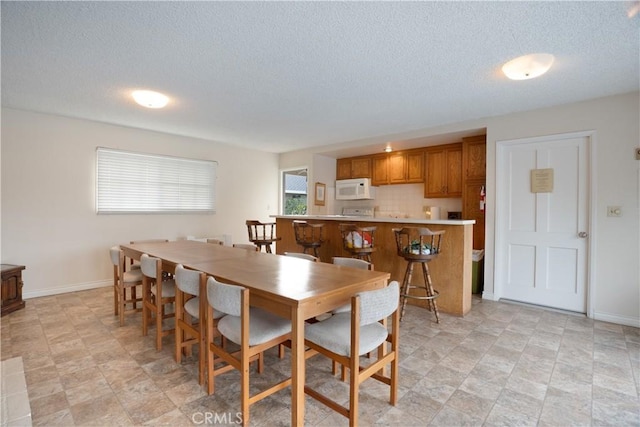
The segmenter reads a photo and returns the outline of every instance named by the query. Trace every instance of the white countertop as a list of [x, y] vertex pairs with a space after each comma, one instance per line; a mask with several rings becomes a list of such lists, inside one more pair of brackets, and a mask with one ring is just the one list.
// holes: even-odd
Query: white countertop
[[340, 215], [270, 215], [271, 218], [281, 219], [304, 220], [323, 220], [346, 221], [374, 222], [387, 223], [420, 224], [460, 225], [475, 224], [476, 220], [432, 220], [416, 218], [375, 217], [350, 216]]

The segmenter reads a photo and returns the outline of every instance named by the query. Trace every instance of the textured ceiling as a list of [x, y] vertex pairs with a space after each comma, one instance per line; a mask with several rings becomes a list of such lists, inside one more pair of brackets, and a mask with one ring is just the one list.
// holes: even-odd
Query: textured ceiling
[[[128, 2], [2, 2], [1, 54], [2, 106], [43, 112], [195, 137], [273, 152], [279, 152], [401, 133], [446, 124], [639, 90], [639, 17], [629, 15], [639, 2]], [[544, 77], [520, 82], [507, 80], [500, 72], [501, 64], [524, 53], [549, 52], [557, 57], [553, 68]], [[135, 88], [158, 90], [170, 96], [172, 101], [164, 110], [145, 110], [133, 104], [128, 93]]]

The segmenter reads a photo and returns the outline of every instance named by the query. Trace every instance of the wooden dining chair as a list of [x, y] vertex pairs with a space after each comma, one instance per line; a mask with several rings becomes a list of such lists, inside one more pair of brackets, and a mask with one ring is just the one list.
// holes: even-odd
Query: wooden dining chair
[[113, 265], [114, 316], [118, 314], [120, 326], [124, 326], [125, 320], [125, 314], [136, 312], [142, 311], [142, 293], [137, 294], [137, 287], [142, 285], [142, 273], [139, 268], [126, 271], [126, 265], [124, 253], [119, 246], [114, 246], [110, 248], [110, 258]]
[[290, 252], [284, 252], [283, 255], [291, 257], [294, 257], [314, 262], [318, 262], [319, 260], [318, 258], [312, 255], [304, 253]]
[[[374, 270], [374, 265], [370, 262], [359, 258], [341, 257], [332, 257], [332, 264], [336, 265], [372, 271]], [[349, 303], [332, 310], [331, 314], [343, 313], [351, 311], [351, 304]], [[337, 374], [338, 363], [336, 361], [332, 361], [332, 371], [334, 375]], [[341, 378], [343, 382], [347, 380], [345, 367], [343, 364], [341, 372]], [[370, 357], [370, 353], [368, 353], [366, 357]]]
[[[309, 386], [305, 385], [305, 393], [349, 419], [349, 426], [358, 426], [359, 396], [360, 384], [368, 378], [373, 378], [390, 386], [390, 403], [395, 406], [397, 400], [398, 380], [399, 332], [399, 283], [393, 280], [386, 288], [370, 291], [362, 292], [352, 297], [350, 313], [342, 313], [335, 315], [324, 321], [305, 326], [305, 345], [312, 351], [317, 352], [349, 368], [349, 407], [344, 406]], [[359, 357], [377, 349], [379, 358], [365, 366], [361, 366]], [[391, 333], [388, 329], [387, 319], [390, 315], [392, 318]], [[391, 364], [390, 376], [385, 374], [387, 364]]]
[[140, 267], [142, 271], [143, 297], [143, 311], [142, 332], [145, 337], [148, 333], [148, 327], [150, 322], [155, 318], [156, 334], [156, 348], [159, 352], [162, 348], [162, 337], [175, 333], [175, 328], [167, 329], [163, 329], [164, 319], [174, 317], [175, 313], [166, 311], [164, 306], [175, 302], [175, 281], [172, 279], [163, 280], [162, 260], [159, 258], [151, 257], [146, 254], [142, 254], [140, 262]]
[[339, 224], [339, 228], [341, 235], [344, 250], [352, 255], [352, 257], [362, 259], [371, 262], [371, 254], [376, 251], [375, 240], [375, 236], [376, 226], [363, 227], [356, 224]]
[[[198, 363], [199, 371], [199, 382], [201, 386], [204, 382], [206, 355], [205, 343], [206, 317], [206, 289], [207, 275], [199, 271], [186, 269], [179, 263], [175, 270], [175, 358], [177, 363], [181, 363], [182, 353], [190, 357], [193, 345], [199, 345]], [[213, 337], [217, 336], [217, 320], [224, 314], [214, 310], [213, 317]]]
[[235, 244], [235, 243], [231, 246], [235, 248], [243, 249], [251, 251], [259, 251], [259, 249], [256, 245], [250, 244]]
[[250, 241], [260, 248], [258, 250], [259, 252], [264, 245], [266, 253], [272, 253], [271, 244], [281, 240], [281, 237], [276, 236], [276, 222], [263, 223], [257, 220], [247, 220], [246, 223], [249, 241]]
[[[131, 239], [130, 244], [146, 243], [169, 242], [169, 240], [167, 239], [142, 239], [140, 240], [132, 240]], [[140, 264], [139, 261], [136, 261], [132, 259], [131, 258], [129, 262], [130, 266], [130, 269], [140, 268]]]
[[[207, 350], [208, 394], [215, 392], [215, 377], [232, 369], [240, 370], [240, 380], [242, 425], [248, 425], [250, 416], [249, 407], [253, 404], [291, 385], [290, 377], [252, 396], [250, 390], [249, 363], [258, 360], [258, 374], [263, 372], [262, 352], [290, 340], [291, 336], [291, 324], [289, 320], [277, 316], [258, 308], [250, 307], [250, 294], [249, 289], [239, 286], [221, 283], [209, 276], [207, 283], [207, 333], [206, 346]], [[213, 341], [213, 331], [214, 309], [226, 314], [218, 320], [217, 328], [222, 337], [240, 346], [239, 351], [232, 353]], [[221, 359], [223, 366], [217, 367], [214, 358]]]

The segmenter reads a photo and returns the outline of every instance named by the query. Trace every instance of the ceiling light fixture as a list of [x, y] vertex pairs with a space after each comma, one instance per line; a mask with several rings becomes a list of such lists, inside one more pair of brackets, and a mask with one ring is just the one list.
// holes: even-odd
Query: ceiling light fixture
[[133, 99], [140, 105], [148, 108], [152, 108], [156, 109], [165, 107], [170, 99], [163, 94], [158, 92], [147, 90], [136, 90], [132, 92]]
[[554, 55], [543, 53], [538, 53], [536, 54], [531, 54], [518, 57], [504, 64], [502, 70], [509, 79], [516, 80], [524, 80], [534, 78], [540, 76], [549, 70], [554, 61]]
[[384, 150], [386, 153], [387, 151], [387, 153], [392, 151], [392, 147], [388, 145]]

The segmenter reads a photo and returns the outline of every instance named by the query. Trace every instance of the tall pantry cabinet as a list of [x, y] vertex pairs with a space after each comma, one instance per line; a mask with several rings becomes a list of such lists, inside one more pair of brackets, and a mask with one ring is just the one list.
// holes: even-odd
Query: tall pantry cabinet
[[462, 215], [463, 219], [472, 219], [476, 221], [473, 230], [473, 249], [484, 249], [485, 243], [485, 212], [481, 208], [481, 190], [484, 189], [486, 194], [486, 135], [463, 138], [462, 147], [463, 180], [462, 199], [463, 203], [462, 210]]

